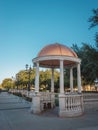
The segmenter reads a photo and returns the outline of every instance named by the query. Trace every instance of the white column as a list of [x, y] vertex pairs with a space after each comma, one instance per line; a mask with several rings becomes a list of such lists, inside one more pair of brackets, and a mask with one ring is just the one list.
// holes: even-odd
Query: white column
[[81, 76], [80, 67], [80, 63], [78, 63], [77, 66], [77, 82], [78, 88], [78, 92], [81, 93]]
[[52, 68], [52, 72], [51, 79], [51, 92], [54, 92], [54, 68]]
[[60, 60], [60, 93], [64, 93], [64, 71], [63, 60]]
[[36, 65], [36, 71], [35, 84], [35, 92], [39, 92], [39, 62], [37, 62]]
[[73, 68], [71, 66], [70, 71], [70, 91], [73, 92]]

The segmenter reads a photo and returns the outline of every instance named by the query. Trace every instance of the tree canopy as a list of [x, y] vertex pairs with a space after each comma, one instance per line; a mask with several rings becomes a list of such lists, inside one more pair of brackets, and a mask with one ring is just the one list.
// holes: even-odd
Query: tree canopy
[[[91, 23], [89, 28], [91, 29], [92, 28], [96, 26], [98, 26], [98, 8], [96, 9], [91, 10], [93, 11], [93, 16], [90, 17], [88, 21]], [[95, 35], [95, 40], [98, 48], [98, 32], [96, 32]]]
[[4, 79], [2, 83], [2, 87], [6, 89], [9, 89], [14, 87], [14, 82], [11, 78], [7, 78], [5, 79]]
[[89, 22], [91, 22], [90, 28], [94, 27], [98, 25], [98, 8], [96, 9], [91, 10], [93, 11], [93, 17], [92, 15], [89, 19]]
[[98, 50], [96, 45], [95, 47], [91, 45], [86, 43], [82, 43], [82, 45], [83, 46], [79, 47], [75, 44], [72, 46], [74, 47], [72, 47], [79, 57], [79, 59], [80, 57], [82, 61], [81, 64], [81, 70], [82, 80], [84, 84], [92, 84], [94, 81], [98, 76]]

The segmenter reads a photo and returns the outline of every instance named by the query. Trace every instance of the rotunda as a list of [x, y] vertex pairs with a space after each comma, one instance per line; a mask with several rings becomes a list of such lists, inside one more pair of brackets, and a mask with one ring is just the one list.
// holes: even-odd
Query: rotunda
[[[53, 43], [55, 44], [50, 44], [41, 49], [42, 50], [38, 53], [37, 57], [32, 60], [36, 68], [35, 86], [35, 92], [32, 99], [32, 105], [31, 109], [33, 113], [39, 113], [44, 110], [44, 106], [46, 105], [47, 106], [50, 102], [52, 109], [55, 105], [55, 101], [54, 86], [54, 69], [56, 68], [60, 68], [60, 91], [58, 95], [59, 99], [59, 109], [58, 113], [60, 117], [69, 117], [78, 116], [82, 114], [83, 114], [83, 97], [81, 91], [81, 78], [80, 65], [81, 61], [78, 57], [76, 53], [70, 48], [67, 47], [67, 46], [57, 43]], [[39, 92], [39, 67], [50, 68], [51, 68], [52, 73], [51, 76], [51, 91], [52, 92], [48, 93], [47, 92], [43, 94], [44, 93]], [[64, 68], [67, 67], [70, 69], [70, 93], [68, 94], [65, 93], [64, 88]], [[73, 68], [76, 67], [77, 69], [77, 86], [78, 92], [76, 93], [73, 92]], [[46, 93], [46, 97], [45, 95]], [[49, 96], [50, 94], [50, 98]]]

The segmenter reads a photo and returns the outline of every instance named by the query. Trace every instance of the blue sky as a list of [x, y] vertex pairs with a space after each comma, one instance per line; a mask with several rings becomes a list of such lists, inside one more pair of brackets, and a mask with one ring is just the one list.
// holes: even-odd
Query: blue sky
[[15, 78], [15, 74], [20, 71], [20, 70], [25, 69], [25, 64], [33, 65], [32, 63], [32, 59], [37, 55], [41, 48], [48, 44], [57, 42], [69, 46], [70, 48], [74, 42], [80, 46], [83, 41], [84, 42], [92, 44], [94, 44], [94, 36], [97, 29], [96, 27], [90, 30], [88, 29], [90, 24], [89, 22], [88, 24], [88, 18], [93, 15], [92, 13], [92, 9], [98, 8], [98, 0], [0, 0], [0, 84], [4, 78], [11, 78], [13, 75]]

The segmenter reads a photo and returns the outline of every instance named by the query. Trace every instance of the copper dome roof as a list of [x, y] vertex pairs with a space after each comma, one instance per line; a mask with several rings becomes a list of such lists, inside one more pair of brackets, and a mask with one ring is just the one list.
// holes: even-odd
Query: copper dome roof
[[76, 57], [77, 59], [77, 54], [71, 49], [64, 45], [57, 43], [53, 44], [50, 44], [46, 46], [43, 48], [42, 49], [38, 54], [37, 57], [50, 56], [65, 56]]
[[76, 64], [81, 62], [81, 61], [78, 57], [76, 53], [70, 48], [67, 47], [67, 46], [57, 43], [52, 44], [48, 45], [41, 49], [42, 50], [38, 53], [37, 57], [32, 60], [33, 62], [34, 63], [39, 62], [40, 66], [42, 67], [53, 68], [51, 67], [55, 68], [59, 68], [60, 66], [60, 60], [64, 60], [63, 61], [64, 66], [75, 66]]

